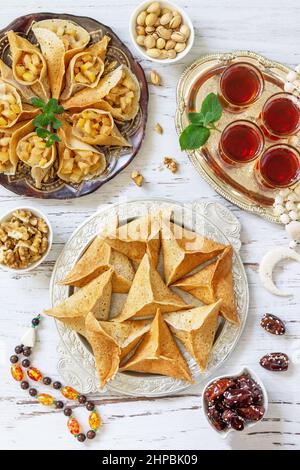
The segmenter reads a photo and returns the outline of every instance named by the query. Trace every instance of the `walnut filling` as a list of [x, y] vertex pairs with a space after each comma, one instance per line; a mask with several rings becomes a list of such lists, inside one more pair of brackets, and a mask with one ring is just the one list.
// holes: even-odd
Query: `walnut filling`
[[30, 53], [26, 52], [21, 55], [15, 69], [17, 75], [20, 80], [27, 82], [33, 82], [39, 78], [43, 65], [42, 61], [38, 54], [34, 53]]
[[78, 32], [74, 26], [70, 25], [62, 25], [56, 26], [58, 25], [53, 25], [51, 29], [63, 42], [66, 51], [82, 46], [82, 41]]
[[51, 148], [47, 148], [45, 141], [34, 133], [28, 135], [25, 139], [19, 142], [17, 148], [17, 154], [20, 159], [27, 164], [32, 167], [38, 166], [43, 167], [48, 163], [51, 158]]
[[105, 98], [106, 101], [117, 111], [121, 113], [126, 113], [130, 111], [134, 98], [134, 92], [136, 88], [136, 85], [131, 77], [127, 75], [125, 71], [123, 71], [121, 80], [119, 82], [115, 87], [113, 87]]
[[83, 137], [95, 137], [99, 135], [105, 135], [109, 136], [112, 132], [112, 122], [108, 114], [104, 113], [97, 113], [90, 110], [86, 110], [73, 117], [74, 124], [76, 128]]
[[21, 109], [18, 103], [16, 91], [15, 93], [14, 88], [4, 83], [0, 83], [0, 127], [9, 127], [18, 117], [21, 112]]
[[92, 151], [86, 150], [71, 150], [67, 148], [64, 150], [62, 162], [60, 169], [60, 176], [66, 176], [68, 180], [74, 183], [78, 183], [82, 181], [85, 177], [89, 175], [93, 175], [97, 173], [100, 167], [102, 162], [101, 155]]
[[0, 172], [4, 172], [9, 170], [11, 165], [9, 157], [9, 148], [11, 137], [6, 135], [2, 132], [0, 132]]
[[94, 84], [100, 72], [101, 68], [101, 64], [98, 58], [89, 54], [84, 54], [77, 58], [74, 65], [74, 77], [76, 82], [80, 84]]

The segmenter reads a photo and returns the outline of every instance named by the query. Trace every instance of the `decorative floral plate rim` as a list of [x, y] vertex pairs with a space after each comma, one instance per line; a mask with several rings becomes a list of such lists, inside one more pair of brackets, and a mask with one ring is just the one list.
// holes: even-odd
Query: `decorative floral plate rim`
[[[115, 215], [119, 216], [121, 221], [141, 216], [149, 210], [164, 208], [184, 213], [184, 221], [189, 220], [185, 225], [190, 228], [194, 227], [193, 217], [199, 217], [198, 228], [204, 221], [205, 233], [222, 243], [231, 243], [234, 248], [234, 265], [233, 269], [235, 284], [235, 291], [241, 323], [239, 329], [226, 321], [214, 346], [207, 372], [201, 374], [193, 360], [186, 354], [187, 359], [196, 383], [200, 383], [204, 381], [221, 366], [235, 348], [245, 325], [249, 304], [249, 295], [248, 284], [244, 268], [238, 252], [241, 246], [240, 237], [240, 224], [234, 215], [226, 208], [220, 204], [213, 202], [204, 203], [198, 202], [183, 204], [165, 199], [149, 199], [111, 205], [106, 209], [99, 211], [78, 227], [70, 238], [56, 262], [52, 275], [50, 285], [50, 301], [53, 306], [63, 301], [69, 294], [69, 288], [56, 284], [69, 270], [93, 238]], [[80, 336], [60, 322], [56, 321], [60, 341], [58, 347], [58, 370], [65, 381], [83, 393], [100, 393], [99, 382], [92, 353]], [[103, 391], [114, 392], [132, 396], [166, 396], [185, 390], [190, 384], [164, 376], [140, 374], [118, 373], [113, 380], [107, 384]]]
[[149, 96], [147, 82], [144, 71], [138, 62], [134, 58], [132, 54], [128, 48], [114, 32], [111, 28], [90, 17], [63, 13], [39, 12], [18, 17], [14, 20], [6, 27], [0, 30], [0, 59], [4, 55], [6, 47], [6, 42], [5, 33], [12, 29], [17, 32], [23, 33], [27, 36], [30, 32], [33, 22], [49, 18], [66, 19], [77, 23], [85, 28], [96, 37], [97, 34], [102, 37], [105, 33], [111, 37], [111, 42], [107, 52], [109, 57], [111, 53], [112, 60], [118, 58], [120, 63], [126, 63], [137, 77], [140, 84], [141, 90], [140, 108], [138, 114], [134, 120], [124, 124], [123, 127], [126, 136], [131, 136], [133, 145], [128, 152], [114, 147], [106, 148], [109, 171], [91, 180], [84, 181], [78, 185], [70, 185], [57, 178], [52, 180], [48, 183], [44, 183], [42, 189], [38, 189], [34, 186], [31, 178], [22, 165], [19, 165], [19, 169], [16, 175], [11, 176], [0, 174], [0, 184], [10, 191], [23, 196], [28, 196], [37, 198], [54, 199], [68, 199], [80, 197], [91, 193], [95, 191], [118, 174], [128, 166], [138, 153], [144, 140], [147, 120], [147, 112]]
[[[196, 60], [185, 69], [178, 82], [177, 87], [177, 107], [175, 117], [175, 124], [178, 135], [183, 131], [183, 118], [186, 105], [184, 99], [185, 94], [190, 84], [189, 81], [190, 76], [196, 69], [213, 60], [225, 63], [238, 58], [244, 59], [247, 58], [254, 59], [257, 63], [266, 69], [270, 69], [272, 74], [279, 70], [284, 76], [292, 69], [279, 62], [271, 60], [253, 51], [241, 50], [231, 52], [217, 53], [204, 55]], [[201, 155], [201, 150], [186, 151], [189, 158], [198, 172], [211, 187], [223, 197], [242, 209], [256, 214], [269, 221], [280, 224], [279, 216], [274, 215], [272, 206], [265, 207], [254, 202], [242, 194], [232, 189], [216, 175]]]

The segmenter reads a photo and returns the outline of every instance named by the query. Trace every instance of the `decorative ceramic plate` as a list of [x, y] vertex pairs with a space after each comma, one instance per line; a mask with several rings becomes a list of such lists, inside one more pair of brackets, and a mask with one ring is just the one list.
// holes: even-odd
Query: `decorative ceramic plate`
[[[249, 296], [247, 278], [238, 252], [241, 246], [240, 237], [240, 225], [237, 219], [229, 210], [217, 203], [197, 203], [182, 205], [178, 203], [162, 199], [152, 200], [136, 201], [110, 206], [94, 215], [76, 230], [67, 243], [57, 261], [52, 275], [50, 291], [52, 305], [54, 306], [64, 301], [72, 292], [69, 287], [57, 284], [70, 270], [97, 234], [118, 214], [121, 223], [125, 223], [146, 214], [149, 210], [168, 209], [173, 211], [175, 222], [224, 244], [232, 244], [234, 251], [233, 273], [234, 277], [234, 288], [238, 310], [241, 321], [239, 328], [221, 319], [206, 373], [200, 373], [195, 361], [182, 349], [184, 355], [190, 367], [193, 377], [197, 383], [207, 380], [207, 377], [220, 367], [234, 349], [242, 332], [247, 317]], [[95, 366], [94, 357], [88, 344], [80, 335], [66, 327], [63, 323], [57, 321], [57, 327], [61, 340], [58, 348], [59, 354], [58, 369], [65, 382], [70, 384], [83, 393], [92, 393], [99, 392], [99, 383]], [[123, 372], [117, 374], [113, 381], [109, 382], [105, 389], [129, 395], [140, 396], [161, 396], [176, 393], [189, 387], [189, 383], [164, 376], [129, 372]], [[184, 298], [183, 291], [177, 291]], [[121, 294], [112, 294], [116, 296]]]
[[11, 62], [6, 32], [13, 30], [28, 38], [31, 42], [36, 43], [36, 39], [31, 29], [34, 22], [51, 18], [64, 19], [72, 21], [82, 26], [90, 33], [92, 43], [98, 41], [106, 34], [111, 38], [107, 53], [108, 62], [114, 63], [114, 67], [123, 64], [127, 65], [137, 77], [141, 88], [140, 109], [134, 120], [117, 124], [123, 136], [131, 141], [132, 146], [127, 148], [113, 147], [102, 147], [100, 151], [104, 151], [107, 163], [107, 167], [104, 173], [94, 179], [73, 185], [64, 182], [55, 175], [49, 178], [46, 183], [42, 183], [42, 189], [36, 188], [30, 175], [29, 167], [19, 163], [15, 176], [7, 176], [0, 173], [0, 184], [17, 194], [40, 198], [47, 198], [64, 199], [78, 197], [91, 193], [122, 171], [132, 160], [137, 154], [141, 146], [144, 137], [147, 117], [148, 89], [144, 73], [140, 65], [136, 62], [128, 49], [110, 28], [91, 18], [66, 14], [48, 13], [36, 13], [18, 18], [0, 32], [0, 58], [10, 66]]
[[[275, 93], [283, 90], [285, 78], [290, 69], [282, 64], [271, 61], [255, 53], [247, 51], [239, 51], [231, 53], [215, 54], [205, 56], [191, 64], [185, 71], [179, 81], [177, 89], [177, 100], [176, 127], [179, 135], [188, 124], [188, 119], [187, 115], [190, 110], [200, 109], [201, 104], [206, 95], [210, 92], [218, 93], [220, 75], [226, 66], [233, 63], [243, 61], [254, 65], [262, 72], [265, 82], [265, 88], [260, 99], [243, 112], [238, 114], [223, 112], [222, 118], [218, 123], [218, 127], [221, 131], [227, 124], [237, 119], [246, 119], [255, 122], [261, 111], [262, 106], [268, 97]], [[230, 201], [243, 209], [257, 214], [273, 222], [280, 223], [279, 218], [273, 214], [273, 205], [276, 191], [263, 190], [258, 185], [253, 176], [253, 168], [255, 161], [238, 168], [222, 164], [217, 152], [220, 133], [214, 132], [205, 146], [198, 150], [187, 152], [191, 161], [202, 176], [217, 192]], [[300, 141], [299, 135], [292, 137], [292, 144], [298, 146]], [[295, 84], [299, 86], [299, 82]]]

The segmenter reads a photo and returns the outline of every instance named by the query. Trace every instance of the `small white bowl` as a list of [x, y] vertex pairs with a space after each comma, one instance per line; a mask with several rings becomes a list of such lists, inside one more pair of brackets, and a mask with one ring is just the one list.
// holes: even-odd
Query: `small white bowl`
[[51, 225], [46, 215], [39, 210], [34, 207], [30, 206], [19, 206], [21, 207], [16, 207], [11, 210], [0, 217], [0, 223], [4, 222], [9, 219], [16, 210], [27, 210], [31, 212], [38, 217], [43, 219], [46, 223], [48, 227], [48, 247], [46, 251], [40, 259], [35, 262], [31, 264], [26, 268], [21, 269], [17, 269], [11, 268], [1, 263], [0, 262], [0, 266], [3, 270], [12, 272], [17, 273], [25, 273], [30, 271], [34, 269], [44, 261], [48, 255], [52, 245], [53, 239], [53, 233]]
[[[220, 437], [225, 438], [228, 436], [230, 432], [234, 432], [239, 433], [249, 429], [260, 423], [263, 418], [266, 414], [268, 409], [268, 397], [267, 392], [263, 383], [254, 371], [248, 367], [243, 366], [241, 370], [237, 372], [219, 376], [216, 377], [206, 384], [203, 390], [202, 395], [202, 411], [207, 421], [212, 429], [220, 435]], [[229, 378], [235, 378], [243, 374], [249, 374], [258, 385], [261, 389], [263, 394], [263, 404], [265, 411], [263, 417], [258, 421], [249, 422], [245, 422], [245, 426], [243, 431], [236, 431], [232, 428], [228, 428], [222, 431], [218, 431], [212, 424], [209, 419], [207, 415], [207, 409], [208, 409], [204, 394], [209, 385], [217, 380], [228, 377]]]
[[167, 64], [174, 63], [180, 60], [188, 54], [192, 47], [194, 42], [195, 35], [193, 25], [187, 13], [173, 2], [163, 1], [159, 2], [163, 8], [169, 8], [174, 11], [175, 10], [179, 12], [183, 20], [183, 24], [187, 25], [190, 29], [190, 33], [185, 50], [177, 54], [174, 59], [158, 59], [150, 57], [146, 53], [146, 49], [138, 45], [136, 41], [136, 21], [137, 17], [141, 11], [146, 10], [152, 2], [148, 0], [149, 1], [142, 2], [133, 12], [130, 19], [130, 25], [129, 30], [131, 39], [137, 51], [145, 58], [154, 62], [163, 64]]

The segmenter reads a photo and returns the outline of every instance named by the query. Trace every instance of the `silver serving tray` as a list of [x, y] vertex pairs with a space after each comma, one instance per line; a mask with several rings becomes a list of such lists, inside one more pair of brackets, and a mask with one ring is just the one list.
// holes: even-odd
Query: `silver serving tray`
[[[236, 300], [241, 321], [240, 327], [236, 327], [227, 322], [221, 321], [206, 373], [200, 373], [195, 362], [186, 351], [182, 351], [189, 365], [196, 384], [204, 381], [221, 366], [235, 348], [244, 327], [248, 311], [249, 298], [248, 283], [242, 262], [238, 253], [241, 245], [240, 238], [240, 225], [237, 219], [228, 209], [217, 203], [206, 203], [196, 202], [183, 205], [179, 203], [163, 199], [152, 199], [111, 205], [95, 214], [75, 231], [65, 246], [55, 265], [51, 280], [50, 290], [51, 302], [53, 306], [63, 302], [70, 294], [70, 288], [57, 284], [69, 271], [84, 251], [89, 243], [114, 216], [118, 215], [121, 222], [126, 222], [145, 214], [150, 210], [161, 209], [171, 209], [174, 213], [174, 222], [181, 223], [186, 227], [197, 231], [221, 243], [232, 244], [235, 250], [233, 268]], [[57, 327], [60, 338], [58, 349], [58, 370], [64, 381], [82, 393], [93, 393], [100, 392], [94, 357], [89, 346], [82, 337], [57, 320]], [[185, 389], [190, 386], [187, 382], [176, 380], [169, 377], [154, 375], [123, 372], [117, 374], [113, 381], [107, 384], [103, 391], [117, 392], [128, 395], [137, 396], [164, 396], [176, 393]]]

